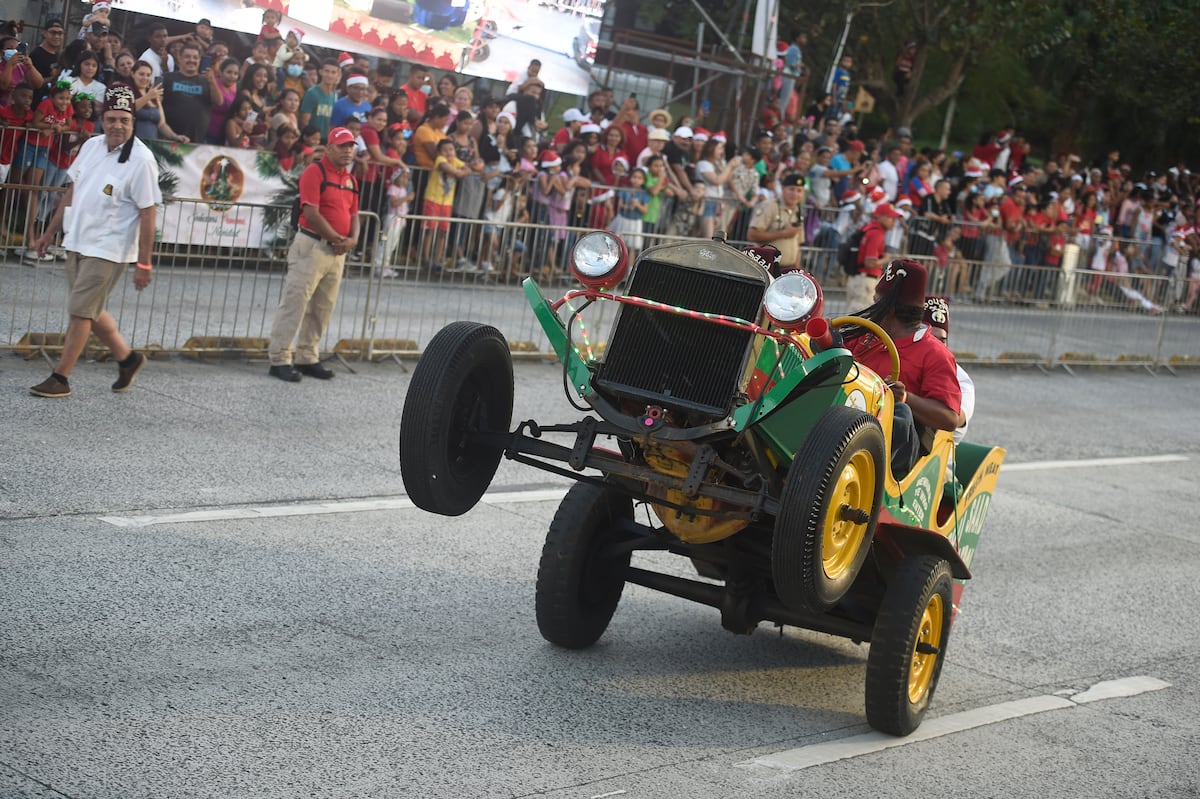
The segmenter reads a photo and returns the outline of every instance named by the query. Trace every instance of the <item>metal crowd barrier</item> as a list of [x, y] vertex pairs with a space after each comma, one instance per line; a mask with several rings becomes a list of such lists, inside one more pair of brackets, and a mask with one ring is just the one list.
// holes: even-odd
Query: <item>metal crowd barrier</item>
[[[497, 325], [520, 354], [548, 355], [548, 347], [518, 288], [522, 278], [532, 275], [552, 295], [574, 284], [566, 269], [566, 253], [574, 239], [590, 229], [456, 219], [444, 235], [446, 253], [439, 264], [428, 263], [438, 241], [429, 239], [433, 218], [410, 214], [400, 226], [389, 226], [374, 213], [363, 212], [364, 243], [349, 257], [335, 313], [322, 344], [323, 352], [346, 361], [418, 355], [436, 331], [453, 320], [472, 319]], [[974, 261], [942, 268], [929, 258], [930, 293], [951, 293], [952, 270], [965, 270], [966, 290], [960, 289], [953, 302], [951, 345], [963, 363], [1017, 364], [1068, 368], [1090, 364], [1116, 364], [1152, 368], [1200, 364], [1200, 318], [1172, 311], [1186, 290], [1183, 280], [1157, 275], [1120, 275], [1077, 268], [1078, 256], [1061, 268]], [[123, 280], [109, 304], [127, 338], [137, 348], [195, 355], [263, 357], [286, 270], [286, 248], [283, 239], [258, 246], [231, 246], [215, 231], [199, 230], [189, 244], [158, 244], [153, 284], [143, 292], [135, 291], [130, 280]], [[66, 327], [66, 290], [62, 260], [34, 265], [17, 259], [11, 241], [0, 252], [0, 346], [33, 357], [57, 350]], [[833, 249], [806, 246], [801, 261], [822, 281], [830, 313], [848, 312], [840, 287], [844, 280]], [[587, 321], [593, 340], [603, 340], [612, 312], [604, 302]], [[290, 214], [290, 209], [242, 204], [236, 211], [252, 222], [256, 216]], [[640, 248], [681, 238], [649, 232], [641, 236]], [[182, 213], [191, 200], [171, 199], [159, 216]]]

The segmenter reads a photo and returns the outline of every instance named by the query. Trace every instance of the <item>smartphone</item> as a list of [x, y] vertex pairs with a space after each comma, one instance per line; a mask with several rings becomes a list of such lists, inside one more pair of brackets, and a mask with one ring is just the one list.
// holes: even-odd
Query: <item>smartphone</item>
[[161, 75], [154, 78], [153, 85], [156, 86], [163, 86], [163, 78]]
[[20, 42], [17, 46], [16, 50], [17, 54], [26, 55], [28, 51], [28, 44], [25, 42]]
[[199, 69], [201, 72], [205, 72], [211, 68], [213, 61], [212, 55], [204, 55], [201, 60]]

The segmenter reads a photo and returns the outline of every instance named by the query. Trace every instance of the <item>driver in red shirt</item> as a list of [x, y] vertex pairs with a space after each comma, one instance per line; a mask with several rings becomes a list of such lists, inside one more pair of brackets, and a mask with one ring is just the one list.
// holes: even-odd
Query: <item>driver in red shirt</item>
[[[875, 290], [875, 303], [859, 315], [877, 323], [893, 340], [899, 353], [901, 366], [899, 380], [891, 385], [896, 401], [892, 434], [892, 472], [898, 478], [908, 473], [920, 455], [920, 439], [916, 424], [928, 429], [952, 431], [958, 427], [961, 417], [961, 393], [955, 360], [948, 348], [933, 336], [915, 336], [922, 325], [927, 277], [926, 268], [915, 260], [895, 259], [887, 264]], [[863, 329], [843, 331], [848, 345], [858, 362], [885, 376], [890, 374], [891, 364], [887, 350], [876, 336]]]

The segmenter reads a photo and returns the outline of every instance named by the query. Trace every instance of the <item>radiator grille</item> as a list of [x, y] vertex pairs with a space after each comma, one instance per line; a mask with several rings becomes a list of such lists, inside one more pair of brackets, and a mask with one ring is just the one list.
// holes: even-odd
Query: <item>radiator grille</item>
[[[753, 333], [667, 312], [627, 305], [622, 307], [609, 341], [604, 362], [596, 381], [597, 387], [623, 397], [716, 417], [727, 415], [740, 382]], [[627, 290], [630, 295], [702, 312], [722, 314], [752, 321], [758, 318], [765, 286], [762, 281], [716, 272], [695, 270], [645, 259], [638, 264]]]

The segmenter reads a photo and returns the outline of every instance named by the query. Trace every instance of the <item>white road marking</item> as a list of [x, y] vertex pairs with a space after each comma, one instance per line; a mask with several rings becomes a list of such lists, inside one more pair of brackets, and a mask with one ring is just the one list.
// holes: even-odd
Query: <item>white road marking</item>
[[[174, 513], [125, 516], [100, 516], [99, 520], [118, 527], [144, 527], [153, 525], [334, 514], [409, 509], [415, 507], [407, 497], [339, 501], [305, 504], [282, 504], [253, 507], [218, 508]], [[1187, 455], [1162, 455], [1103, 458], [1073, 461], [1046, 461], [1005, 464], [1001, 472], [1015, 472], [1075, 468], [1167, 463], [1190, 460]], [[497, 505], [560, 500], [566, 491], [566, 487], [485, 494], [482, 503]]]
[[1035, 471], [1071, 468], [1085, 468], [1181, 462], [1189, 460], [1188, 456], [1177, 454], [1167, 454], [1165, 455], [1117, 457], [1076, 460], [1060, 460], [1005, 464], [1002, 467], [1001, 473], [1013, 472]]
[[902, 739], [876, 732], [867, 733], [839, 740], [807, 746], [763, 756], [736, 765], [744, 767], [763, 767], [780, 770], [793, 771], [882, 751], [1016, 718], [1054, 710], [1065, 709], [1100, 700], [1132, 696], [1169, 687], [1169, 683], [1147, 676], [1135, 676], [1098, 683], [1085, 691], [1070, 696], [1044, 695], [988, 706], [925, 721], [916, 731]]
[[[384, 499], [336, 501], [312, 504], [271, 505], [255, 507], [221, 508], [176, 513], [129, 516], [100, 516], [99, 520], [117, 527], [144, 527], [165, 524], [171, 524], [333, 514], [405, 509], [415, 508], [414, 502], [405, 497]], [[567, 490], [562, 488], [490, 493], [484, 495], [480, 503], [496, 505], [561, 500]]]

